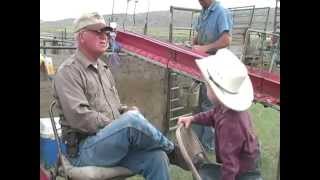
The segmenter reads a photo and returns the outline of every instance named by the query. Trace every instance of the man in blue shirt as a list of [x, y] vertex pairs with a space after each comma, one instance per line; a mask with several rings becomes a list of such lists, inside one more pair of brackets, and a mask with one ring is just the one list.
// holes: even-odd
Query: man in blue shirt
[[198, 23], [196, 27], [197, 34], [193, 41], [193, 49], [211, 54], [215, 54], [215, 52], [219, 49], [227, 47], [230, 45], [231, 41], [232, 19], [229, 11], [220, 5], [220, 2], [213, 0], [199, 0], [199, 2], [203, 8], [198, 19]]
[[[196, 26], [197, 35], [193, 39], [193, 50], [204, 52], [212, 55], [216, 53], [218, 49], [225, 48], [229, 46], [231, 42], [232, 19], [231, 15], [229, 10], [224, 8], [218, 1], [212, 0], [199, 0], [200, 5], [202, 6], [202, 10], [198, 18], [198, 22]], [[193, 129], [194, 129], [205, 148], [209, 150], [213, 150], [214, 148], [212, 144], [213, 133], [212, 128], [208, 127], [193, 125]], [[213, 104], [208, 99], [205, 85], [201, 83], [200, 89], [199, 100], [200, 112], [204, 112], [207, 111], [213, 107]]]

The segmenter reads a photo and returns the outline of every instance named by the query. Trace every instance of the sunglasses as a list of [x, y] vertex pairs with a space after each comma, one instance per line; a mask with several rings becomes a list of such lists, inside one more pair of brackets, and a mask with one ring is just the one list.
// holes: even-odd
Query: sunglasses
[[106, 35], [108, 38], [110, 35], [110, 31], [95, 30], [90, 30], [86, 29], [86, 31], [88, 31], [92, 32], [97, 35], [99, 36], [104, 35]]

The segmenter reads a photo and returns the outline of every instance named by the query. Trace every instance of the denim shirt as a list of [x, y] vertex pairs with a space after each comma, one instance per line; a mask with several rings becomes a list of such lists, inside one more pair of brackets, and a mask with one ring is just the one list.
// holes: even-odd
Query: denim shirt
[[196, 26], [196, 30], [198, 33], [197, 40], [199, 45], [206, 45], [212, 43], [217, 40], [218, 40], [222, 33], [225, 32], [231, 32], [233, 24], [231, 15], [229, 10], [224, 8], [220, 4], [220, 2], [214, 1], [207, 9], [203, 9], [200, 14], [198, 18], [198, 22]]

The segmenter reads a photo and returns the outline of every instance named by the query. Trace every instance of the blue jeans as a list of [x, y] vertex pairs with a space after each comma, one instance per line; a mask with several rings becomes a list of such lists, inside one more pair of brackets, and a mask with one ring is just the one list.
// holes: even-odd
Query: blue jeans
[[88, 137], [84, 141], [80, 143], [79, 150], [79, 156], [71, 161], [76, 166], [103, 166], [107, 167], [112, 166], [122, 166], [127, 168], [134, 172], [134, 173], [143, 175], [148, 180], [169, 180], [169, 161], [166, 153], [172, 152], [174, 148], [174, 144], [168, 139], [137, 111], [128, 111], [110, 124], [99, 131], [96, 135]]
[[192, 124], [192, 128], [195, 133], [196, 133], [201, 143], [207, 151], [208, 150], [214, 150], [214, 128], [197, 124]]
[[[192, 126], [193, 131], [194, 130], [203, 146], [208, 150], [213, 150], [214, 148], [214, 128], [206, 126], [194, 124]], [[203, 82], [200, 86], [199, 100], [200, 104], [199, 103], [200, 108], [200, 112], [204, 112], [208, 111], [213, 108], [214, 108], [214, 106], [207, 96], [207, 91], [206, 86]]]

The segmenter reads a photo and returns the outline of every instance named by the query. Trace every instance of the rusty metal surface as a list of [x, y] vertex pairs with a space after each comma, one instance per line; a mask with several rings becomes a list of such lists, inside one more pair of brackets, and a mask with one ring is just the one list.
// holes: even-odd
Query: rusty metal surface
[[[158, 40], [142, 35], [131, 32], [118, 31], [117, 36], [117, 41], [121, 43], [124, 49], [157, 62], [161, 64], [166, 67], [178, 72], [182, 72], [190, 76], [195, 79], [201, 80], [200, 72], [197, 66], [196, 67], [195, 59], [199, 59], [208, 56], [208, 54], [196, 52], [192, 50], [169, 43]], [[265, 102], [271, 104], [280, 104], [280, 75], [273, 73], [250, 67], [248, 67], [249, 75], [252, 81], [254, 89], [255, 95], [255, 99], [259, 101]]]

